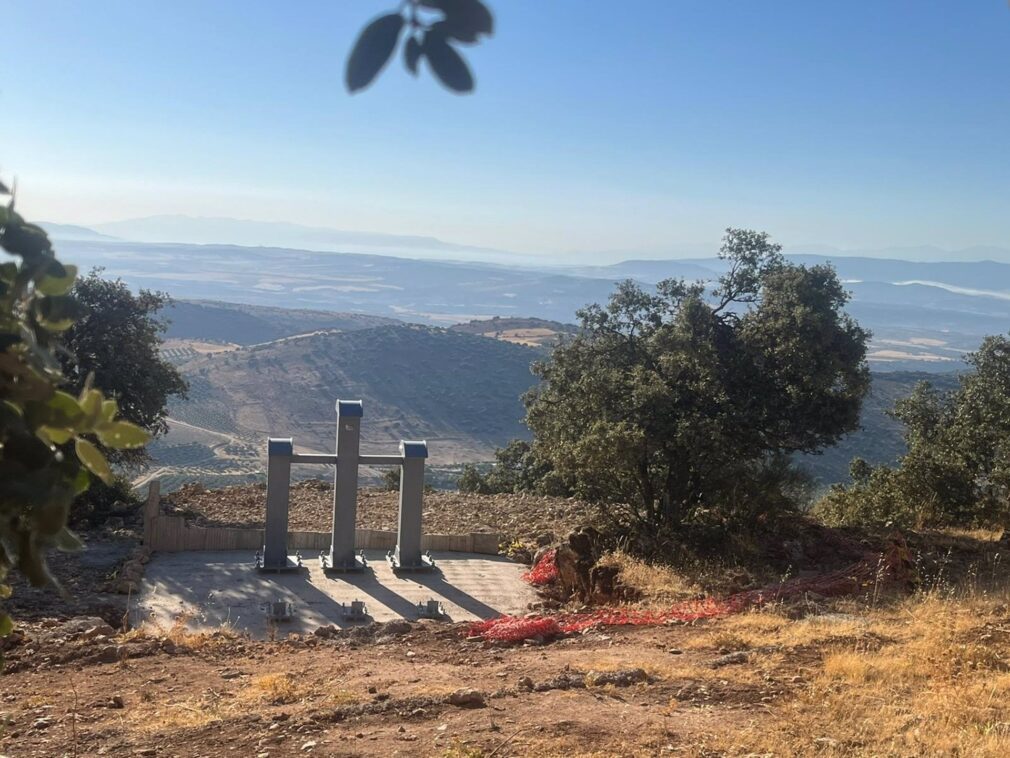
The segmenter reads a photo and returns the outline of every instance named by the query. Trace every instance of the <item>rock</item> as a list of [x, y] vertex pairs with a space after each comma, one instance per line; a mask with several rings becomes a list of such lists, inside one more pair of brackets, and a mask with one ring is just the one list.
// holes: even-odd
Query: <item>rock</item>
[[103, 635], [110, 636], [115, 635], [115, 631], [103, 618], [89, 616], [71, 619], [53, 628], [52, 637], [60, 636], [72, 639], [85, 636], [91, 631], [91, 636]]
[[671, 648], [667, 650], [667, 652], [672, 655], [680, 655], [684, 652], [681, 649], [677, 648]]
[[403, 619], [399, 619], [379, 624], [375, 634], [380, 634], [384, 636], [400, 636], [409, 633], [412, 629], [411, 623]]
[[118, 662], [121, 658], [120, 654], [121, 654], [120, 646], [114, 645], [107, 645], [100, 650], [97, 656], [98, 662], [107, 663], [113, 663]]
[[114, 709], [120, 709], [124, 708], [124, 702], [121, 696], [117, 695], [114, 695], [108, 700], [107, 707]]
[[132, 594], [137, 592], [139, 588], [138, 583], [127, 579], [120, 578], [113, 582], [110, 587], [110, 591], [119, 594]]
[[518, 680], [517, 685], [517, 690], [524, 692], [529, 692], [533, 691], [534, 687], [534, 683], [532, 679], [527, 676], [523, 676]]
[[541, 548], [551, 545], [555, 541], [554, 535], [550, 532], [544, 532], [536, 536], [535, 541], [536, 545]]
[[32, 728], [38, 730], [47, 729], [52, 726], [55, 722], [53, 718], [48, 716], [46, 717], [42, 717], [35, 720], [32, 725]]
[[337, 630], [335, 626], [331, 624], [331, 625], [320, 626], [313, 632], [314, 636], [325, 639], [330, 638], [336, 635]]
[[89, 627], [81, 635], [81, 637], [86, 640], [92, 640], [100, 637], [107, 638], [115, 635], [115, 630], [109, 625], [103, 622], [103, 623]]
[[650, 681], [648, 675], [643, 668], [631, 668], [612, 671], [601, 672], [593, 671], [588, 672], [585, 677], [586, 684], [590, 686], [600, 686], [611, 685], [619, 687], [626, 687], [638, 683]]
[[486, 706], [486, 700], [484, 695], [480, 691], [473, 689], [463, 688], [455, 691], [448, 696], [446, 700], [447, 703], [458, 707], [477, 708]]
[[723, 655], [711, 662], [710, 667], [717, 668], [729, 665], [733, 665], [746, 663], [749, 659], [748, 653], [742, 651], [737, 651]]
[[308, 751], [313, 749], [317, 745], [317, 741], [308, 741], [301, 745], [301, 751]]

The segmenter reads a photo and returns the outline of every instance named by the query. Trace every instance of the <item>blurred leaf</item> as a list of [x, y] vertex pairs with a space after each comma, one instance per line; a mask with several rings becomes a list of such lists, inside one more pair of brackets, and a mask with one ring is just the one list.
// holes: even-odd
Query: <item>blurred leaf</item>
[[96, 432], [103, 445], [116, 449], [130, 449], [144, 446], [150, 439], [150, 435], [139, 427], [128, 422], [120, 421], [104, 424], [98, 427]]
[[66, 295], [72, 288], [77, 276], [77, 267], [70, 265], [64, 266], [54, 259], [43, 277], [36, 282], [36, 289], [41, 293], [48, 296]]
[[91, 479], [87, 469], [81, 466], [78, 470], [74, 478], [71, 483], [75, 497], [86, 491], [90, 485]]
[[74, 432], [64, 428], [45, 426], [39, 427], [39, 433], [44, 435], [53, 445], [60, 445], [64, 444], [74, 437]]
[[56, 391], [45, 405], [48, 412], [44, 422], [47, 426], [56, 426], [74, 428], [81, 420], [83, 415], [81, 407], [73, 396], [63, 391]]
[[84, 542], [73, 532], [65, 526], [55, 537], [55, 546], [60, 550], [67, 552], [77, 552], [85, 548]]
[[65, 331], [79, 318], [87, 314], [82, 305], [75, 299], [69, 295], [46, 296], [36, 303], [36, 312], [44, 327], [53, 331]]
[[418, 63], [422, 53], [422, 47], [419, 41], [415, 37], [411, 36], [407, 41], [404, 50], [405, 65], [410, 73], [416, 75], [418, 70]]
[[86, 427], [89, 431], [102, 416], [104, 408], [103, 397], [101, 391], [94, 389], [85, 389], [80, 396], [80, 407], [85, 417]]
[[468, 35], [473, 35], [473, 39], [468, 39], [464, 41], [476, 41], [476, 34], [493, 34], [493, 15], [484, 3], [479, 0], [420, 0], [422, 6], [442, 11], [445, 16], [445, 21], [454, 32], [450, 35], [462, 40], [462, 37], [456, 37], [456, 33]]
[[449, 38], [465, 43], [474, 43], [478, 41], [479, 35], [475, 30], [454, 25], [445, 20], [433, 23], [429, 29], [433, 32]]
[[345, 77], [347, 88], [353, 93], [365, 88], [372, 82], [391, 57], [404, 24], [404, 19], [400, 14], [396, 13], [382, 16], [372, 22], [363, 30], [356, 43], [347, 62]]
[[117, 413], [118, 409], [116, 400], [113, 399], [103, 400], [101, 407], [101, 418], [105, 421], [112, 421]]
[[75, 442], [75, 449], [77, 456], [84, 465], [94, 474], [107, 484], [112, 482], [113, 476], [111, 471], [105, 458], [96, 446], [89, 441], [82, 438], [77, 438]]
[[461, 93], [473, 91], [474, 80], [467, 64], [455, 49], [451, 46], [442, 34], [428, 32], [425, 38], [424, 53], [433, 71], [445, 86], [451, 90]]
[[13, 630], [14, 626], [11, 617], [5, 613], [0, 613], [0, 637], [7, 637]]

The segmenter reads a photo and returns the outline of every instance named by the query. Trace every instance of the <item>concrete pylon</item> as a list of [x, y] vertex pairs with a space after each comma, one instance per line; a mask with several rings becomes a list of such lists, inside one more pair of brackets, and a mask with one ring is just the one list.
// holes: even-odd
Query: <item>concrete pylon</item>
[[425, 570], [435, 567], [430, 558], [421, 554], [422, 519], [425, 460], [428, 454], [426, 441], [405, 441], [400, 441], [401, 468], [397, 544], [395, 549], [389, 557], [394, 570]]
[[291, 461], [293, 453], [293, 440], [289, 438], [268, 438], [268, 460], [265, 527], [264, 532], [264, 544], [259, 568], [268, 571], [277, 571], [297, 569], [297, 562], [289, 560], [287, 549], [287, 541]]
[[337, 420], [336, 453], [337, 459], [334, 486], [334, 501], [331, 546], [326, 568], [337, 571], [364, 570], [365, 564], [355, 553], [356, 508], [358, 487], [358, 471], [360, 448], [360, 429], [364, 406], [360, 400], [355, 401], [337, 400], [336, 405]]

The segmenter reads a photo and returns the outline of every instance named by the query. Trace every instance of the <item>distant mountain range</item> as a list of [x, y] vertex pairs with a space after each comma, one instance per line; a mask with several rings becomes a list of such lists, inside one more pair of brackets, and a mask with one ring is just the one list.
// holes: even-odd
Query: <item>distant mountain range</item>
[[[83, 226], [42, 222], [52, 238], [62, 240], [119, 239], [133, 242], [261, 246], [335, 252], [356, 252], [516, 264], [543, 264], [553, 257], [548, 254], [522, 253], [500, 249], [456, 243], [429, 236], [394, 234], [303, 225], [285, 222], [249, 220], [223, 217], [199, 217], [177, 214], [166, 214]], [[875, 249], [842, 249], [814, 243], [786, 247], [786, 253], [833, 258], [865, 258], [925, 262], [1000, 261], [1010, 263], [1010, 248], [979, 246], [953, 250], [930, 246], [895, 247]], [[645, 256], [631, 252], [624, 253], [629, 259], [615, 266], [629, 272], [664, 271], [675, 264], [688, 273], [693, 262], [707, 269], [706, 262], [715, 255], [718, 244], [672, 244], [666, 252], [651, 251]], [[621, 250], [608, 252], [566, 253], [568, 259], [588, 256], [613, 258], [622, 256]], [[592, 276], [595, 269], [606, 269], [610, 266], [568, 267], [574, 274]]]
[[181, 215], [159, 215], [92, 225], [88, 227], [42, 223], [52, 237], [61, 240], [114, 239], [153, 243], [240, 245], [254, 247], [283, 247], [318, 251], [363, 252], [421, 256], [431, 258], [463, 258], [488, 261], [511, 261], [524, 257], [504, 250], [451, 243], [429, 236], [403, 235], [308, 226], [289, 223], [234, 219], [222, 217], [196, 217]]

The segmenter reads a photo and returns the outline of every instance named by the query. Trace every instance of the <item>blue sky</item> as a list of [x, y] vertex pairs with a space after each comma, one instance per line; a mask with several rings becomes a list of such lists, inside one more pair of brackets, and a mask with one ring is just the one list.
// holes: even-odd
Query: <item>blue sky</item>
[[433, 235], [453, 242], [565, 257], [616, 260], [630, 255], [673, 256], [715, 243], [726, 225], [762, 228], [787, 244], [817, 243], [842, 247], [1010, 245], [1010, 11], [1006, 0], [767, 0], [646, 0], [611, 4], [589, 0], [488, 0], [496, 14], [496, 36], [466, 52], [478, 79], [476, 94], [457, 97], [441, 89], [426, 71], [414, 81], [397, 61], [370, 90], [352, 97], [342, 87], [343, 62], [361, 25], [395, 3], [367, 0], [348, 2], [201, 2], [3, 0], [3, 76], [0, 80], [0, 170], [20, 179], [20, 208], [33, 218], [87, 224], [162, 213], [252, 218], [401, 234]]

